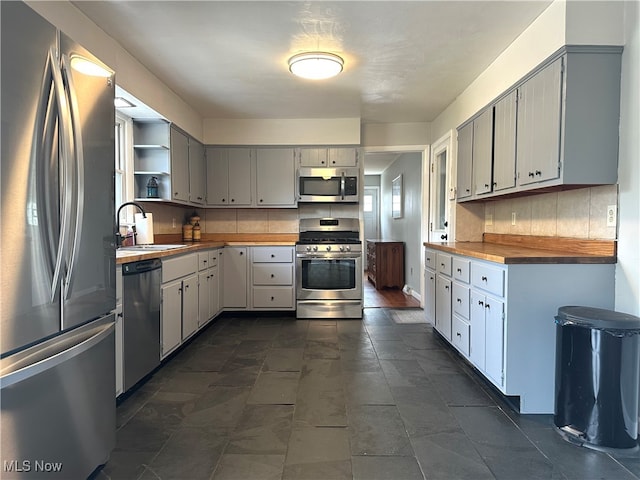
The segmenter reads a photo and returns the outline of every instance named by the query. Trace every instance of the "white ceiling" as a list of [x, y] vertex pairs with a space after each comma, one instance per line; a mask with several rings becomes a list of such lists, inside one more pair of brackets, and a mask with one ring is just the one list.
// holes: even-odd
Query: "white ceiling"
[[[205, 118], [329, 118], [360, 117], [363, 123], [430, 122], [440, 113], [550, 4], [550, 0], [474, 1], [220, 1], [77, 1], [73, 3]], [[345, 60], [345, 71], [334, 79], [323, 81], [304, 81], [288, 73], [287, 60], [292, 54], [318, 49], [340, 54]]]

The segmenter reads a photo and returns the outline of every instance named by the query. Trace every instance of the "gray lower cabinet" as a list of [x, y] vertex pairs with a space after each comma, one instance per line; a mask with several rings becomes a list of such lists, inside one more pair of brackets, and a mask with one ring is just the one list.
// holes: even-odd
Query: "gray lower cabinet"
[[222, 276], [224, 280], [222, 287], [223, 304], [223, 308], [236, 310], [239, 309], [246, 309], [248, 305], [247, 297], [248, 287], [248, 247], [226, 247], [221, 251], [223, 272]]
[[[427, 279], [432, 275], [436, 277], [435, 294], [426, 293], [425, 311], [435, 311], [434, 328], [471, 364], [501, 392], [515, 400], [521, 413], [553, 413], [555, 380], [555, 316], [559, 307], [566, 305], [582, 305], [610, 309], [614, 307], [614, 264], [504, 264], [426, 249], [424, 259], [436, 257], [436, 264], [425, 261]], [[435, 300], [435, 305], [427, 307], [431, 294]]]
[[219, 289], [219, 264], [218, 259], [220, 249], [214, 249], [198, 252], [198, 262], [199, 266], [198, 281], [198, 328], [202, 328], [212, 320], [220, 312]]
[[162, 259], [161, 310], [161, 358], [164, 358], [176, 349], [185, 340], [194, 334], [198, 327], [198, 257], [196, 253]]
[[252, 247], [252, 288], [252, 308], [258, 310], [295, 310], [294, 271], [294, 247], [282, 246], [284, 247]]

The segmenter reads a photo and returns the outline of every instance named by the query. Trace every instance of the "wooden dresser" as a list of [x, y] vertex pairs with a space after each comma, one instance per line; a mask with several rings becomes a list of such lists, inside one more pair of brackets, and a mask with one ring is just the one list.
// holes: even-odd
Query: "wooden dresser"
[[377, 290], [386, 287], [404, 288], [404, 243], [396, 241], [389, 241], [381, 239], [367, 239], [367, 264], [368, 278], [374, 285]]

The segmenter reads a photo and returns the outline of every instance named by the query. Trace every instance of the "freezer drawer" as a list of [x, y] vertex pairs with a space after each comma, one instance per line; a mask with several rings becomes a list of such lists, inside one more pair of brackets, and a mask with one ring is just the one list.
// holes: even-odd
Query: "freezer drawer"
[[106, 463], [115, 444], [116, 431], [115, 404], [115, 352], [114, 315], [110, 315], [1, 360], [0, 384], [2, 403], [1, 423], [2, 479], [37, 479], [41, 478], [54, 479], [86, 478], [100, 465]]

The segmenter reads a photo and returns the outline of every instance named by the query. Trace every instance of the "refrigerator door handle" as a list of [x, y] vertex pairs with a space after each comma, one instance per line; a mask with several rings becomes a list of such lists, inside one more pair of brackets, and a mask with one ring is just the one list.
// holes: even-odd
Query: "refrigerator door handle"
[[87, 351], [99, 343], [114, 331], [115, 327], [113, 321], [105, 324], [85, 330], [63, 339], [54, 339], [43, 348], [39, 347], [38, 351], [30, 355], [26, 355], [12, 364], [2, 368], [2, 374], [0, 378], [0, 390], [35, 376], [43, 372], [53, 368]]
[[49, 59], [53, 81], [53, 89], [58, 107], [59, 137], [61, 157], [60, 165], [62, 169], [60, 190], [61, 194], [61, 224], [60, 229], [61, 233], [59, 241], [51, 288], [51, 299], [54, 300], [55, 296], [62, 273], [64, 259], [67, 248], [72, 199], [70, 190], [71, 180], [69, 161], [73, 147], [70, 135], [70, 117], [68, 101], [64, 93], [65, 91], [62, 73], [52, 50], [50, 50]]
[[65, 299], [69, 298], [72, 290], [71, 286], [75, 270], [78, 247], [81, 241], [84, 210], [84, 162], [81, 124], [77, 97], [69, 60], [67, 56], [62, 54], [61, 69], [66, 88], [65, 93], [69, 102], [68, 119], [69, 132], [72, 148], [69, 158], [70, 172], [69, 177], [71, 181], [70, 189], [72, 196], [72, 204], [74, 208], [75, 217], [68, 233], [71, 246], [67, 261], [67, 269], [68, 275], [66, 279], [67, 288], [65, 294]]
[[42, 252], [45, 257], [44, 265], [46, 269], [47, 278], [51, 286], [51, 299], [53, 303], [58, 284], [54, 280], [54, 273], [57, 260], [56, 252], [59, 239], [57, 228], [57, 221], [52, 220], [59, 215], [58, 209], [59, 193], [57, 189], [58, 181], [58, 172], [55, 167], [57, 158], [55, 153], [58, 146], [56, 140], [56, 134], [59, 103], [52, 92], [53, 83], [52, 64], [55, 60], [53, 52], [50, 50], [47, 57], [39, 95], [36, 113], [33, 144], [31, 153], [35, 167], [35, 192], [38, 215], [39, 233], [43, 247]]

